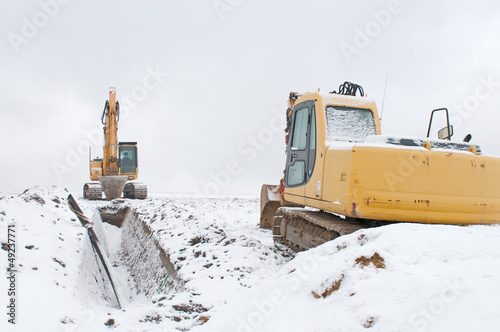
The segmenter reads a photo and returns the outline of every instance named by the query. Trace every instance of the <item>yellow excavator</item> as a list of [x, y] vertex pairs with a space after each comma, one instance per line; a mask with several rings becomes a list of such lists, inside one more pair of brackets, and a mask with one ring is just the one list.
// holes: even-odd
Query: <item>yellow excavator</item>
[[141, 199], [147, 198], [147, 185], [137, 182], [131, 182], [127, 183], [128, 180], [135, 180], [138, 176], [138, 165], [137, 142], [118, 142], [117, 132], [120, 112], [119, 103], [116, 98], [116, 88], [110, 86], [109, 95], [109, 99], [106, 103], [102, 114], [101, 121], [104, 126], [104, 138], [105, 144], [103, 148], [103, 158], [98, 157], [89, 161], [90, 165], [90, 179], [97, 182], [85, 183], [83, 190], [83, 194], [84, 198], [92, 200], [102, 199], [102, 193], [104, 192], [106, 199], [110, 200], [121, 197], [123, 192], [124, 198]]
[[[437, 109], [432, 112], [426, 138], [382, 136], [379, 115], [374, 101], [365, 96], [361, 86], [346, 81], [337, 91], [326, 93], [317, 92], [300, 94], [291, 92], [288, 101], [286, 136], [286, 162], [284, 176], [279, 185], [263, 185], [261, 191], [261, 228], [273, 228], [273, 235], [276, 245], [283, 244], [295, 250], [303, 250], [311, 248], [342, 235], [351, 233], [362, 228], [378, 226], [394, 222], [465, 225], [500, 223], [500, 158], [482, 155], [479, 146], [469, 143], [470, 135], [460, 142], [451, 141], [453, 127], [449, 123], [448, 109]], [[437, 132], [437, 138], [430, 138], [433, 116], [441, 113], [446, 114], [446, 126]]]

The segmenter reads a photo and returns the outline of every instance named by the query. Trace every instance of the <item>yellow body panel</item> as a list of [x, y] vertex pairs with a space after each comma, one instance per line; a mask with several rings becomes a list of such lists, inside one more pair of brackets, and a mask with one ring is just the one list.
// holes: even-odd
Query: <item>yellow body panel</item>
[[135, 172], [137, 173], [120, 173], [120, 175], [125, 176], [127, 176], [129, 181], [132, 180], [134, 180], [138, 178], [137, 171]]
[[97, 181], [102, 174], [102, 161], [98, 161], [94, 160], [90, 162], [90, 179], [93, 181]]
[[317, 130], [317, 146], [315, 167], [311, 178], [305, 185], [294, 188], [285, 188], [285, 199], [290, 202], [308, 206], [354, 218], [374, 220], [453, 224], [479, 224], [500, 223], [500, 158], [484, 156], [469, 152], [419, 147], [371, 143], [327, 142], [326, 137], [325, 108], [330, 105], [361, 108], [371, 110], [374, 116], [377, 135], [380, 135], [380, 125], [375, 103], [369, 98], [313, 93], [304, 95], [296, 101], [296, 104], [309, 100], [315, 100]]
[[124, 173], [120, 172], [120, 175], [123, 176], [127, 176], [127, 180], [129, 181], [134, 180], [138, 178], [137, 169], [137, 167], [135, 173]]

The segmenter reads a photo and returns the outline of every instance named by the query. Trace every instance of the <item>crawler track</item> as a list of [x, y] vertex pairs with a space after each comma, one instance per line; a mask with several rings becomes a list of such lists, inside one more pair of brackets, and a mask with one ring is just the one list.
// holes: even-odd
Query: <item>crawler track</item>
[[126, 183], [124, 190], [123, 189], [123, 194], [125, 198], [136, 199], [143, 199], [147, 198], [147, 187], [145, 184], [136, 182]]
[[320, 211], [313, 211], [305, 208], [287, 207], [282, 207], [277, 210], [277, 213], [273, 220], [273, 237], [275, 244], [279, 247], [283, 245], [295, 251], [300, 251], [312, 248], [343, 235], [349, 234], [361, 229], [379, 226], [382, 224], [375, 221], [360, 222], [354, 219], [344, 218], [333, 214]]
[[101, 200], [102, 198], [102, 188], [100, 184], [98, 183], [86, 183], [84, 186], [83, 192], [83, 196], [85, 199], [94, 200]]

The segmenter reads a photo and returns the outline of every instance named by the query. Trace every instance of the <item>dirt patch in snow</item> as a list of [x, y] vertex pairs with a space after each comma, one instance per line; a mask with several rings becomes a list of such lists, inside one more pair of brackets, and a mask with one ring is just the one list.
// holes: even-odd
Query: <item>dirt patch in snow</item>
[[326, 298], [330, 296], [331, 294], [339, 289], [342, 281], [344, 277], [344, 275], [342, 275], [339, 279], [334, 282], [320, 294], [314, 291], [312, 291], [313, 296], [318, 299], [321, 298]]
[[370, 317], [363, 323], [363, 327], [366, 328], [370, 328], [374, 326], [377, 320], [375, 317]]
[[[46, 204], [45, 200], [38, 194], [36, 193], [28, 195], [23, 199], [27, 202], [34, 201], [35, 201], [42, 206]], [[25, 194], [29, 191], [27, 190], [22, 194]]]
[[372, 264], [377, 268], [385, 269], [385, 260], [376, 252], [369, 258], [362, 256], [356, 259], [355, 262], [363, 267], [367, 266], [371, 264]]
[[210, 310], [204, 307], [200, 304], [192, 303], [188, 303], [190, 304], [180, 304], [171, 306], [175, 309], [175, 310], [187, 313], [202, 313], [207, 311]]

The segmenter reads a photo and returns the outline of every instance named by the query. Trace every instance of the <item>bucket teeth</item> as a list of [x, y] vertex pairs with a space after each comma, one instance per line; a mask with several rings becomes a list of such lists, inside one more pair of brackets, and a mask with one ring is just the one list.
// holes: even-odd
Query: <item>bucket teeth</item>
[[107, 200], [110, 200], [121, 197], [123, 190], [128, 178], [125, 176], [102, 176], [98, 178], [102, 188]]

